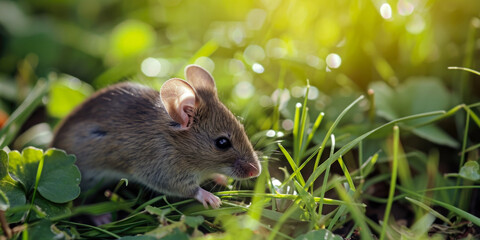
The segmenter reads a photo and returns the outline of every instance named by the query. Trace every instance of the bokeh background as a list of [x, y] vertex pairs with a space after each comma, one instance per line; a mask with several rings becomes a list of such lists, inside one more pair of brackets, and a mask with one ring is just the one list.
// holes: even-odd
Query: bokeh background
[[[220, 99], [241, 119], [257, 150], [268, 159], [273, 184], [286, 175], [278, 168], [289, 165], [275, 143], [279, 141], [291, 153], [296, 104], [304, 102], [309, 83], [306, 133], [310, 132], [316, 117], [324, 113], [324, 119], [302, 157], [293, 151], [295, 159], [302, 161], [323, 141], [327, 131], [341, 112], [360, 95], [366, 96], [344, 116], [334, 131], [337, 149], [361, 135], [389, 121], [414, 114], [453, 109], [445, 118], [423, 126], [428, 119], [423, 118], [401, 124], [401, 159], [404, 164], [398, 180], [414, 192], [435, 187], [473, 185], [478, 182], [456, 180], [460, 169], [465, 161], [479, 161], [480, 121], [479, 105], [480, 99], [480, 76], [470, 72], [447, 68], [457, 66], [480, 71], [480, 0], [340, 0], [332, 1], [244, 0], [240, 1], [184, 0], [0, 0], [0, 129], [10, 117], [12, 130], [0, 137], [0, 144], [15, 131], [19, 130], [9, 148], [20, 150], [27, 146], [47, 148], [58, 122], [97, 89], [122, 81], [136, 81], [159, 90], [163, 82], [173, 77], [183, 77], [183, 68], [189, 64], [198, 64], [210, 71], [215, 78]], [[368, 205], [366, 215], [377, 223], [381, 220], [389, 186], [385, 180], [391, 175], [392, 131], [388, 129], [374, 133], [342, 158], [351, 172], [377, 152], [379, 156], [370, 180], [360, 200]], [[479, 189], [432, 193], [434, 198], [480, 217]], [[21, 119], [13, 113], [26, 98], [38, 94], [34, 87], [49, 82], [48, 92], [29, 119]], [[414, 210], [419, 208], [400, 200], [395, 202], [393, 213], [395, 219], [410, 225], [415, 221]], [[285, 227], [282, 231], [302, 234], [302, 224]], [[466, 108], [459, 104], [471, 105], [472, 119], [466, 132]], [[333, 163], [331, 175], [343, 176], [342, 169]], [[314, 160], [301, 171], [306, 177], [311, 173]], [[461, 155], [463, 141], [468, 152]], [[240, 187], [252, 188], [252, 181]], [[26, 108], [38, 106], [31, 102]], [[333, 209], [324, 208], [324, 214]]]
[[[121, 81], [138, 81], [158, 89], [163, 82], [172, 77], [183, 77], [183, 67], [194, 62], [210, 70], [216, 80], [220, 97], [244, 122], [250, 135], [263, 131], [274, 130], [269, 136], [281, 137], [292, 131], [295, 104], [303, 101], [307, 80], [311, 86], [308, 101], [310, 119], [315, 119], [320, 112], [324, 112], [326, 124], [322, 124], [322, 132], [352, 100], [372, 89], [375, 94], [375, 105], [364, 103], [346, 117], [338, 131], [340, 146], [377, 124], [404, 116], [435, 110], [447, 110], [461, 103], [471, 104], [479, 101], [480, 77], [460, 70], [448, 70], [449, 65], [479, 69], [480, 47], [480, 1], [393, 0], [287, 1], [270, 0], [252, 1], [184, 1], [180, 0], [164, 1], [66, 0], [6, 1], [0, 2], [0, 110], [3, 122], [28, 95], [31, 88], [40, 78], [53, 82], [48, 96], [44, 100], [46, 107], [39, 110], [24, 126], [22, 132], [28, 132], [14, 141], [13, 148], [21, 148], [26, 145], [47, 146], [55, 125], [79, 103], [97, 89]], [[413, 141], [420, 148], [443, 147], [453, 154], [458, 150], [465, 119], [457, 115], [446, 122], [411, 131], [418, 141]], [[472, 143], [480, 140], [470, 133]], [[324, 138], [319, 134], [314, 140], [318, 142]], [[379, 151], [374, 143], [370, 152]]]

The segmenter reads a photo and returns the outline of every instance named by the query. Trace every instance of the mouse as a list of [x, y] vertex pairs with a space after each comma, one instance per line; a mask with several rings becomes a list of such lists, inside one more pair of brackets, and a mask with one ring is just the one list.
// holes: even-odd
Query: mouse
[[208, 71], [197, 65], [187, 65], [185, 69], [185, 80], [178, 78], [169, 79], [161, 87], [160, 91], [135, 83], [125, 82], [112, 85], [98, 91], [77, 107], [58, 124], [50, 147], [62, 149], [77, 157], [76, 163], [82, 174], [81, 188], [93, 187], [101, 179], [113, 179], [117, 181], [122, 178], [131, 179], [155, 191], [171, 196], [196, 199], [206, 207], [219, 208], [222, 200], [199, 185], [213, 175], [220, 174], [239, 180], [257, 177], [261, 172], [261, 166], [256, 153], [241, 123], [235, 116], [219, 99], [214, 79]]

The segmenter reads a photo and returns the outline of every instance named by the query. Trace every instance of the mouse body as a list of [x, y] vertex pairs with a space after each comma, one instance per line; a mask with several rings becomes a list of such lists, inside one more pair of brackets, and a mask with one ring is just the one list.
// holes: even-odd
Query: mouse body
[[206, 207], [210, 206], [217, 208], [221, 203], [219, 198], [200, 187], [200, 183], [214, 174], [223, 174], [238, 180], [259, 176], [261, 168], [258, 158], [240, 122], [219, 100], [213, 78], [205, 69], [195, 65], [188, 65], [185, 70], [186, 81], [176, 78], [165, 81], [160, 92], [139, 84], [129, 83], [119, 83], [98, 91], [79, 106], [61, 122], [54, 135], [51, 146], [62, 149], [71, 154], [76, 154], [77, 164], [82, 173], [82, 186], [92, 186], [103, 178], [118, 180], [122, 178], [132, 179], [141, 183], [156, 191], [169, 195], [197, 199]]

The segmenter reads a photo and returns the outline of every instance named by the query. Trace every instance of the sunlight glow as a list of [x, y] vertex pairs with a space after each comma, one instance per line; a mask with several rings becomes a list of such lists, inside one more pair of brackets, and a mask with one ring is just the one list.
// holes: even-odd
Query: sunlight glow
[[247, 99], [253, 96], [255, 89], [255, 87], [249, 82], [245, 81], [241, 81], [234, 87], [234, 91], [237, 96], [243, 99]]
[[254, 63], [252, 66], [252, 70], [256, 73], [260, 74], [264, 72], [264, 68], [261, 64], [257, 63]]
[[265, 20], [267, 16], [267, 14], [264, 9], [260, 9], [256, 8], [258, 9], [252, 9], [248, 14], [246, 19], [246, 23], [247, 27], [253, 30], [260, 30], [262, 27]]
[[289, 119], [286, 119], [282, 121], [282, 128], [283, 128], [287, 131], [289, 131], [293, 129], [294, 123], [293, 121]]
[[274, 130], [269, 130], [266, 132], [266, 136], [269, 137], [274, 137], [276, 134]]
[[407, 16], [412, 14], [414, 10], [414, 5], [407, 0], [399, 0], [397, 4], [397, 10], [399, 14], [403, 16]]
[[198, 57], [200, 58], [196, 59], [194, 63], [203, 67], [211, 73], [215, 68], [215, 64], [212, 59], [208, 58], [210, 57], [206, 57], [202, 56], [204, 57]]
[[326, 58], [326, 62], [328, 66], [328, 68], [331, 68], [335, 69], [339, 67], [340, 67], [341, 63], [341, 57], [339, 55], [335, 53], [330, 53]]
[[158, 75], [161, 71], [162, 67], [160, 62], [157, 59], [149, 57], [142, 61], [141, 66], [141, 70], [146, 76], [150, 77], [154, 77]]
[[392, 9], [390, 5], [391, 4], [385, 3], [383, 3], [380, 8], [380, 12], [381, 16], [385, 19], [391, 19], [392, 17]]
[[421, 15], [415, 15], [413, 19], [409, 22], [407, 23], [406, 27], [407, 31], [413, 34], [418, 34], [422, 32], [425, 28], [426, 24]]

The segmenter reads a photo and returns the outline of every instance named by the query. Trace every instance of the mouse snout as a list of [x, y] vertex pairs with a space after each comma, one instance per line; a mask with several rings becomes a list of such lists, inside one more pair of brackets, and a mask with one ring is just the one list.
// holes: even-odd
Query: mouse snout
[[259, 162], [255, 157], [254, 159], [244, 160], [246, 159], [241, 159], [237, 161], [237, 167], [241, 176], [238, 177], [245, 178], [251, 178], [259, 176], [261, 172], [261, 167]]
[[250, 169], [247, 172], [249, 177], [256, 177], [260, 175], [261, 171], [261, 169], [260, 164], [247, 163], [250, 165]]

